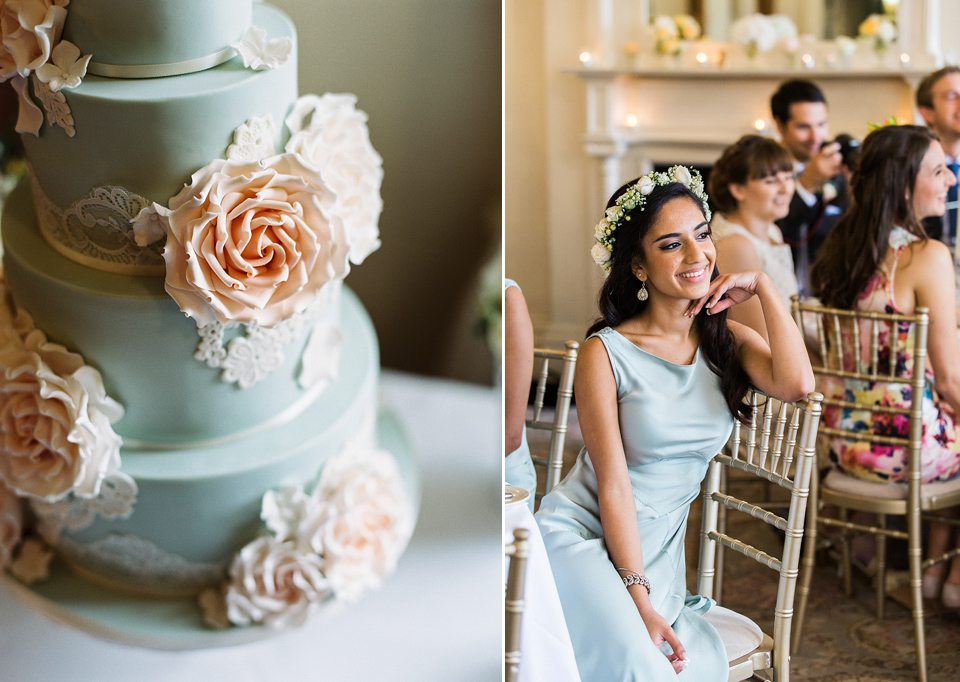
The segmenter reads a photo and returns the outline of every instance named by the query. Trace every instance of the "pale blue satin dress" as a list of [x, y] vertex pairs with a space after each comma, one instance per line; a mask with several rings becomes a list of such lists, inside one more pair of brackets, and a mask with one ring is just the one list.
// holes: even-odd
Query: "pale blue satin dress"
[[686, 592], [684, 540], [690, 503], [697, 497], [710, 460], [721, 449], [732, 431], [733, 419], [719, 388], [719, 381], [698, 350], [692, 365], [676, 365], [642, 350], [613, 329], [606, 328], [596, 333], [606, 348], [616, 380], [620, 430], [633, 491], [644, 559], [643, 572], [652, 584], [650, 598], [654, 607], [673, 627], [691, 662], [678, 677], [662, 652], [655, 647], [636, 608], [606, 550], [599, 516], [596, 474], [585, 448], [565, 479], [542, 499], [536, 518], [541, 529], [583, 682], [690, 680], [698, 682], [725, 682], [728, 668], [722, 640], [703, 615], [713, 602]]
[[[535, 496], [537, 485], [536, 471], [531, 456], [526, 434], [526, 428], [523, 428], [521, 443], [517, 449], [507, 455], [504, 462], [504, 476], [506, 483], [527, 490], [530, 494], [527, 501], [531, 514], [534, 510]], [[512, 286], [520, 288], [514, 280], [504, 278], [504, 292]]]

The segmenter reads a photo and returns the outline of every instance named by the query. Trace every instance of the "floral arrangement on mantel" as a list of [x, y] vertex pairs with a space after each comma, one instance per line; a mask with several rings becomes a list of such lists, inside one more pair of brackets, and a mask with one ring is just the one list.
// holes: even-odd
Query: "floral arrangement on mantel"
[[889, 15], [871, 14], [859, 25], [858, 34], [859, 39], [870, 44], [872, 48], [878, 55], [883, 56], [889, 47], [897, 41], [898, 33], [895, 18]]
[[742, 47], [750, 59], [756, 58], [758, 54], [768, 52], [777, 47], [781, 47], [788, 52], [795, 52], [798, 38], [797, 28], [793, 21], [785, 15], [767, 15], [756, 13], [739, 18], [731, 24], [729, 33], [731, 42]]
[[687, 13], [673, 16], [664, 15], [656, 16], [651, 25], [654, 44], [654, 52], [659, 55], [666, 55], [675, 56], [679, 55], [685, 43], [699, 38], [701, 34], [701, 27], [695, 18]]

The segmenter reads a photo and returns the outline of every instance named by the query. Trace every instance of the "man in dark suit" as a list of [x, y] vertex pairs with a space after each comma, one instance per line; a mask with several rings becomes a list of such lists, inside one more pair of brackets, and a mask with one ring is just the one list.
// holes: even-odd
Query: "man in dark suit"
[[802, 80], [791, 80], [782, 84], [771, 98], [771, 112], [783, 144], [793, 156], [797, 175], [796, 187], [788, 215], [777, 222], [786, 242], [791, 245], [797, 277], [802, 293], [809, 294], [809, 268], [815, 258], [817, 250], [846, 207], [846, 183], [841, 172], [840, 144], [829, 141], [828, 114], [826, 100], [821, 90], [813, 82]]
[[[945, 154], [948, 167], [957, 175], [960, 170], [960, 110], [960, 66], [949, 65], [927, 75], [918, 86], [916, 94], [917, 109], [929, 127], [938, 135]], [[947, 210], [943, 217], [932, 217], [925, 220], [924, 225], [929, 235], [944, 242], [954, 250], [957, 233], [957, 185], [949, 189], [947, 197]]]

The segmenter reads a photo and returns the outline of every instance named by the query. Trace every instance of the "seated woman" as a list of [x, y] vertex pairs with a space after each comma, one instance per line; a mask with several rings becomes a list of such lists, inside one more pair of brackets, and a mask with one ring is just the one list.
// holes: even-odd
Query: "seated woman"
[[[924, 127], [908, 125], [883, 127], [870, 133], [862, 144], [859, 166], [852, 176], [850, 208], [825, 241], [810, 274], [815, 293], [826, 306], [909, 314], [919, 307], [929, 308], [928, 356], [932, 374], [928, 373], [923, 405], [922, 481], [947, 481], [960, 471], [960, 449], [955, 414], [960, 413], [960, 347], [958, 343], [952, 254], [942, 242], [927, 239], [920, 222], [924, 217], [944, 215], [947, 189], [957, 181], [945, 164], [944, 152], [936, 136]], [[834, 438], [831, 443], [831, 459], [844, 472], [867, 480], [883, 482], [905, 482], [908, 469], [905, 449]], [[910, 386], [906, 379], [901, 383], [829, 381], [823, 387], [824, 396], [865, 402], [886, 401], [893, 405], [909, 406]], [[870, 421], [854, 410], [826, 409], [822, 421], [829, 427], [869, 428]], [[945, 604], [960, 608], [960, 557], [953, 560], [942, 593]], [[930, 555], [941, 554], [949, 545], [951, 530], [946, 523], [933, 523], [928, 548]], [[927, 569], [924, 576], [924, 595], [931, 599], [939, 593], [945, 567], [942, 562]], [[913, 328], [897, 330], [910, 348]], [[870, 335], [866, 329], [860, 335], [863, 343], [869, 343]]]
[[[789, 151], [775, 140], [757, 135], [746, 135], [725, 149], [711, 171], [709, 181], [709, 193], [717, 212], [710, 223], [717, 249], [717, 265], [721, 272], [762, 271], [770, 277], [785, 304], [789, 309], [790, 297], [799, 290], [790, 246], [785, 244], [780, 229], [775, 222], [788, 214], [795, 184], [793, 161]], [[764, 336], [765, 328], [760, 300], [753, 298], [731, 309], [728, 318], [746, 325]]]
[[505, 449], [504, 476], [506, 483], [529, 491], [528, 506], [533, 513], [537, 485], [535, 469], [526, 437], [525, 419], [532, 378], [534, 359], [534, 338], [532, 325], [525, 299], [518, 285], [512, 279], [504, 279], [504, 415]]
[[[718, 275], [703, 184], [698, 174], [676, 165], [666, 173], [650, 173], [617, 190], [595, 232], [594, 257], [608, 272], [599, 296], [601, 318], [591, 327], [578, 358], [574, 387], [585, 447], [565, 479], [541, 500], [538, 518], [583, 682], [686, 680], [726, 681], [729, 667], [720, 637], [702, 615], [712, 602], [686, 593], [684, 539], [689, 503], [697, 497], [708, 463], [729, 438], [734, 420], [746, 418], [750, 408], [742, 402], [750, 383], [782, 400], [796, 401], [813, 389], [814, 379], [801, 337], [770, 277], [760, 271]], [[769, 342], [751, 328], [727, 319], [727, 309], [755, 297], [762, 303]]]

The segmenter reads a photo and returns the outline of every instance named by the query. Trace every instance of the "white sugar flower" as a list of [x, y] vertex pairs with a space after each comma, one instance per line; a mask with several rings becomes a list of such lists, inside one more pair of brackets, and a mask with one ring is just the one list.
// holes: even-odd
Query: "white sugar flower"
[[285, 63], [292, 51], [292, 40], [288, 37], [280, 37], [267, 41], [265, 30], [252, 25], [246, 32], [240, 41], [231, 45], [241, 57], [245, 67], [257, 70], [275, 69]]
[[320, 321], [314, 328], [301, 357], [301, 364], [302, 368], [297, 378], [300, 386], [305, 389], [320, 385], [325, 386], [338, 377], [341, 351], [344, 341], [344, 336], [341, 328], [335, 321]]
[[300, 97], [285, 122], [291, 134], [284, 151], [297, 153], [307, 165], [318, 170], [321, 176], [337, 195], [337, 203], [333, 211], [342, 218], [350, 245], [349, 257], [352, 263], [359, 264], [380, 246], [378, 222], [382, 207], [380, 191], [383, 177], [382, 160], [371, 144], [366, 113], [356, 108], [356, 97], [351, 94], [326, 93], [320, 97], [310, 94]]
[[57, 92], [63, 88], [74, 88], [80, 85], [82, 78], [86, 75], [87, 67], [92, 55], [81, 56], [80, 49], [72, 43], [63, 39], [52, 51], [50, 60], [36, 69], [36, 75], [39, 80], [47, 85], [50, 90]]
[[133, 220], [132, 224], [135, 240], [138, 246], [145, 247], [157, 241], [166, 236], [168, 228], [168, 217], [171, 212], [168, 208], [154, 202], [150, 205], [144, 207]]
[[275, 155], [275, 147], [276, 127], [272, 115], [268, 113], [263, 117], [254, 117], [239, 126], [234, 135], [234, 143], [227, 148], [227, 159], [232, 161], [249, 162], [256, 162]]
[[49, 574], [49, 565], [54, 553], [41, 541], [35, 538], [28, 538], [22, 543], [18, 557], [10, 565], [10, 573], [24, 583], [29, 584], [46, 579]]
[[[227, 615], [230, 622], [239, 625], [260, 623], [279, 629], [292, 625], [301, 625], [312, 611], [331, 595], [330, 583], [324, 576], [323, 559], [314, 553], [298, 551], [293, 541], [281, 542], [272, 537], [262, 537], [243, 548], [235, 558], [229, 570], [230, 580], [226, 594]], [[216, 612], [210, 609], [209, 616]]]
[[274, 533], [279, 542], [296, 539], [299, 528], [306, 520], [319, 514], [319, 505], [317, 501], [305, 493], [301, 485], [286, 485], [277, 490], [270, 490], [265, 493], [262, 500], [261, 518], [268, 529]]

